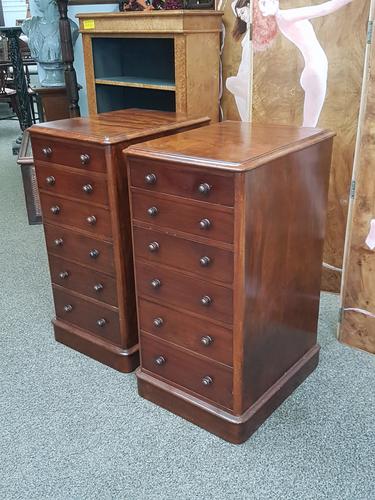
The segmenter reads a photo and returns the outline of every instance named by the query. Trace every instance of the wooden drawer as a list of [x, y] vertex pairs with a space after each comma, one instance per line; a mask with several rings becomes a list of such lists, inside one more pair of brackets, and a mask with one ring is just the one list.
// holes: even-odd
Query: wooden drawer
[[77, 297], [53, 285], [53, 290], [56, 312], [56, 317], [61, 320], [65, 321], [91, 332], [114, 343], [120, 344], [120, 334], [118, 313], [102, 306]]
[[113, 252], [113, 247], [111, 243], [84, 236], [68, 229], [53, 225], [45, 224], [44, 226], [46, 243], [47, 249], [50, 254], [54, 254], [65, 258], [80, 262], [96, 270], [104, 272], [113, 275], [115, 274]]
[[92, 270], [52, 255], [49, 255], [49, 262], [52, 282], [66, 288], [88, 296], [111, 305], [117, 306], [117, 302], [116, 283], [114, 278]]
[[[152, 194], [133, 191], [132, 196], [132, 214], [134, 219], [142, 221], [162, 227], [169, 228], [211, 239], [229, 243], [233, 243], [233, 212], [226, 212], [216, 210], [213, 205], [196, 203], [192, 205], [172, 199], [165, 199], [157, 197]], [[150, 216], [150, 211], [156, 212]]]
[[233, 305], [232, 290], [223, 286], [217, 285], [209, 282], [188, 277], [171, 270], [152, 265], [147, 264], [137, 261], [136, 265], [137, 295], [145, 296], [157, 301], [167, 306], [170, 305], [182, 308], [199, 314], [205, 317], [222, 321], [231, 325], [233, 316]]
[[152, 334], [163, 340], [166, 340], [230, 366], [233, 364], [232, 355], [232, 331], [228, 329], [220, 327], [214, 324], [184, 313], [183, 315], [177, 311], [155, 303], [140, 299], [138, 304], [139, 312], [140, 329], [144, 331]]
[[202, 279], [211, 279], [227, 283], [233, 283], [233, 253], [225, 250], [219, 249], [215, 247], [197, 243], [177, 237], [169, 235], [156, 231], [134, 227], [133, 232], [135, 254], [137, 258], [141, 257], [151, 262], [160, 263], [183, 270], [195, 273]]
[[227, 408], [231, 408], [232, 404], [232, 369], [216, 363], [193, 355], [179, 349], [164, 341], [157, 340], [142, 332], [141, 335], [141, 362], [144, 369], [148, 370], [169, 381], [173, 382], [198, 394]]
[[40, 161], [51, 163], [55, 163], [81, 169], [80, 170], [106, 172], [105, 154], [104, 149], [93, 145], [82, 142], [66, 141], [58, 141], [47, 137], [39, 138], [32, 136], [32, 147], [34, 160], [36, 164]]
[[[43, 216], [43, 220], [56, 224], [66, 225], [76, 227], [83, 230], [106, 237], [111, 237], [111, 219], [109, 210], [84, 204], [82, 202], [63, 199], [53, 195], [41, 193], [41, 203]], [[90, 224], [89, 220], [93, 221]]]
[[217, 173], [207, 172], [201, 169], [191, 169], [181, 166], [168, 167], [165, 163], [149, 162], [132, 158], [130, 162], [130, 182], [132, 186], [147, 189], [153, 191], [181, 196], [211, 203], [232, 206], [234, 205], [234, 177], [232, 173], [223, 174]]
[[96, 203], [104, 205], [108, 205], [107, 181], [105, 179], [85, 173], [84, 174], [72, 173], [64, 169], [58, 167], [52, 166], [39, 165], [36, 170], [39, 189], [60, 195], [66, 195], [80, 199], [85, 202], [90, 203]]

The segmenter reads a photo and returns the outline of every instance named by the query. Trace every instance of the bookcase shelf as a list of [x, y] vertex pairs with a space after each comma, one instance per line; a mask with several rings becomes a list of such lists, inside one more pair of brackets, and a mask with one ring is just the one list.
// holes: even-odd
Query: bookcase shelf
[[92, 114], [134, 107], [168, 111], [176, 111], [191, 115], [209, 116], [213, 122], [219, 119], [219, 49], [222, 12], [202, 10], [177, 11], [148, 11], [140, 12], [79, 14], [80, 28], [83, 38], [89, 113]]
[[133, 76], [112, 76], [108, 78], [95, 78], [95, 83], [97, 84], [130, 87], [144, 88], [162, 90], [174, 91], [176, 88], [174, 81], [169, 80], [160, 78], [144, 78]]

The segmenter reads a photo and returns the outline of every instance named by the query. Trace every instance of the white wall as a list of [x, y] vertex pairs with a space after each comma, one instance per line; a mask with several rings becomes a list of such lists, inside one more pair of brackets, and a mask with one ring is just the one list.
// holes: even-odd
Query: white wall
[[16, 20], [20, 19], [24, 19], [26, 17], [27, 7], [25, 0], [2, 0], [2, 4], [4, 16], [4, 22], [6, 27], [11, 27], [16, 25]]

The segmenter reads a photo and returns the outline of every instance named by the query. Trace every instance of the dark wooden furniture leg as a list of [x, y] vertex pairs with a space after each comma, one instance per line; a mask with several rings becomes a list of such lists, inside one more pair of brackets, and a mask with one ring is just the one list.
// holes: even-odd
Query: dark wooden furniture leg
[[69, 103], [70, 118], [79, 117], [80, 115], [78, 86], [76, 74], [73, 63], [74, 61], [74, 53], [72, 40], [69, 20], [67, 14], [68, 0], [57, 0], [57, 3], [60, 15], [59, 27], [61, 42], [62, 58], [65, 68], [64, 74], [65, 78], [65, 82]]

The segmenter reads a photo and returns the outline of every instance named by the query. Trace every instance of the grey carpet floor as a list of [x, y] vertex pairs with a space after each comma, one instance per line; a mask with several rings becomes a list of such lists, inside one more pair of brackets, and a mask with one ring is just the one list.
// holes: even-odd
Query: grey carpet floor
[[240, 446], [231, 445], [174, 415], [138, 397], [135, 376], [120, 374], [55, 342], [50, 323], [53, 309], [42, 227], [27, 225], [20, 172], [11, 153], [11, 143], [18, 131], [16, 122], [0, 122], [0, 384], [0, 429], [1, 447], [0, 470], [0, 499], [6, 499], [240, 499], [293, 499], [374, 500], [375, 447], [374, 422], [375, 357], [339, 344], [335, 337], [338, 303], [336, 295], [322, 294], [319, 331], [322, 349], [319, 367], [247, 442]]

